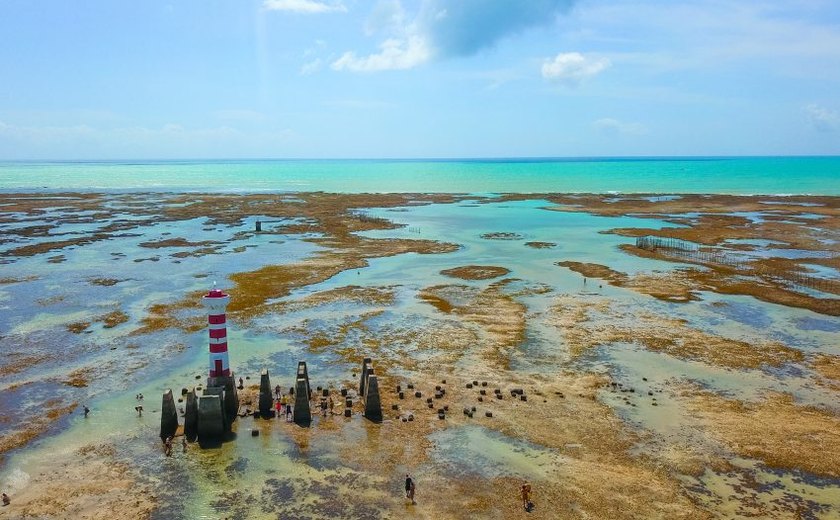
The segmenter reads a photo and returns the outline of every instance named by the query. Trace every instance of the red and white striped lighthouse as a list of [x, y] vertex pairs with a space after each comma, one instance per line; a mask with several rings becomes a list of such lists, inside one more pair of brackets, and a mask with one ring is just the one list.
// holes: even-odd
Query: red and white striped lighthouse
[[226, 308], [230, 301], [230, 296], [218, 289], [214, 288], [201, 299], [208, 312], [209, 334], [209, 377], [231, 376], [228, 356], [226, 326]]

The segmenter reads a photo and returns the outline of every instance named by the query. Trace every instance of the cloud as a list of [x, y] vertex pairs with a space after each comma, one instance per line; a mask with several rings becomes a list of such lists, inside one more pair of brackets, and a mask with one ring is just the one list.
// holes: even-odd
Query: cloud
[[387, 32], [387, 38], [380, 46], [380, 51], [366, 56], [358, 56], [354, 51], [348, 51], [332, 64], [332, 69], [365, 72], [413, 68], [434, 59], [468, 56], [491, 47], [504, 38], [537, 26], [550, 25], [556, 17], [570, 8], [575, 0], [529, 0], [525, 2], [518, 0], [424, 0], [415, 16], [408, 16], [398, 0], [382, 0], [374, 9], [365, 26], [365, 32], [370, 35], [380, 32]]
[[505, 37], [517, 34], [529, 28], [553, 23], [557, 15], [567, 11], [573, 4], [572, 0], [428, 0], [424, 5], [420, 23], [432, 46], [442, 57], [467, 56], [492, 46]]
[[301, 68], [299, 73], [303, 76], [311, 75], [321, 69], [322, 61], [319, 57], [314, 60], [304, 64]]
[[602, 118], [593, 122], [592, 125], [596, 130], [608, 135], [641, 135], [647, 132], [647, 128], [643, 125], [639, 123], [630, 123], [624, 122], [611, 118]]
[[340, 2], [328, 3], [315, 0], [265, 0], [262, 7], [267, 10], [286, 11], [305, 14], [317, 14], [333, 12], [346, 12], [347, 8]]
[[810, 124], [817, 130], [821, 132], [831, 132], [837, 130], [840, 125], [840, 114], [827, 108], [814, 104], [810, 104], [803, 108]]
[[611, 64], [609, 60], [605, 58], [596, 59], [594, 58], [588, 58], [577, 52], [572, 52], [568, 53], [560, 53], [552, 59], [546, 59], [542, 66], [542, 76], [546, 79], [570, 86], [577, 86], [586, 80], [606, 70]]
[[331, 68], [336, 71], [347, 70], [355, 72], [370, 72], [388, 70], [400, 70], [409, 69], [428, 61], [431, 55], [430, 51], [425, 41], [421, 37], [412, 36], [406, 39], [389, 39], [381, 44], [379, 53], [369, 55], [365, 57], [359, 57], [353, 52], [346, 52], [338, 59], [331, 64]]

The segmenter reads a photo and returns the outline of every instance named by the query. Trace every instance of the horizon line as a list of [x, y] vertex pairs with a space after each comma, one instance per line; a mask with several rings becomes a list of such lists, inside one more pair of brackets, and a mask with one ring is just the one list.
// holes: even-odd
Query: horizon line
[[482, 161], [494, 162], [539, 161], [610, 160], [655, 160], [728, 159], [765, 158], [840, 158], [840, 153], [836, 154], [754, 154], [734, 155], [730, 154], [712, 155], [607, 155], [555, 156], [517, 156], [411, 157], [220, 157], [216, 158], [202, 157], [158, 158], [81, 158], [74, 159], [58, 158], [47, 159], [45, 158], [9, 159], [0, 158], [0, 163], [80, 163], [113, 162], [154, 162], [251, 161], [257, 162], [284, 161], [378, 161], [411, 162]]

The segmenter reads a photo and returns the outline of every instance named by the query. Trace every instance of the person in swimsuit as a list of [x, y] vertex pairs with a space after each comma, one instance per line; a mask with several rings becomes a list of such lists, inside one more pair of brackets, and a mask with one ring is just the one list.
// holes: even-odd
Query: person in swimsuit
[[521, 497], [523, 502], [523, 506], [526, 511], [530, 512], [533, 506], [530, 499], [531, 490], [531, 486], [529, 483], [525, 483], [525, 484], [521, 486]]

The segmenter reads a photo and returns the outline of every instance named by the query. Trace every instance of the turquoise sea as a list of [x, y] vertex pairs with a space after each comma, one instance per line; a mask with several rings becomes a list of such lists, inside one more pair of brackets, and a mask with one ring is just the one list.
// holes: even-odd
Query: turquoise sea
[[722, 157], [658, 158], [483, 159], [435, 160], [227, 160], [52, 162], [0, 162], [0, 190], [7, 191], [40, 189], [62, 190], [251, 191], [319, 191], [348, 193], [379, 192], [537, 193], [562, 192], [785, 194], [840, 195], [840, 157]]

